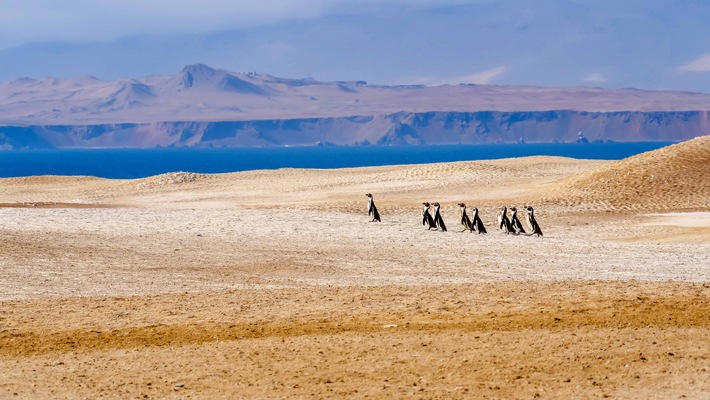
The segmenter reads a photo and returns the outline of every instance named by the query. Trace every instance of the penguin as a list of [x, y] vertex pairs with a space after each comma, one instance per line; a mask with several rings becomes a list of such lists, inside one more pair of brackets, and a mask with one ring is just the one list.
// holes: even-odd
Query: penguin
[[487, 231], [479, 215], [477, 207], [472, 209], [473, 215], [472, 213], [473, 218], [472, 225], [472, 231], [474, 231], [478, 233], [479, 234], [487, 234]]
[[429, 214], [430, 203], [426, 202], [423, 203], [422, 220], [422, 224], [428, 226], [427, 230], [431, 230], [431, 229], [436, 227], [434, 220], [431, 216], [430, 212]]
[[381, 222], [380, 216], [378, 211], [374, 203], [373, 197], [371, 193], [367, 193], [366, 195], [369, 199], [368, 204], [368, 215], [372, 216], [373, 218], [371, 222]]
[[465, 232], [466, 230], [473, 231], [473, 228], [471, 220], [468, 216], [466, 210], [466, 205], [463, 203], [457, 203], [460, 208], [460, 221], [464, 228], [465, 229], [461, 232]]
[[526, 232], [517, 216], [517, 210], [514, 206], [510, 208], [511, 212], [511, 216], [510, 220], [511, 226], [516, 235], [519, 234], [525, 234]]
[[514, 231], [513, 230], [511, 226], [510, 221], [507, 216], [507, 209], [505, 206], [501, 208], [501, 211], [498, 217], [499, 228], [504, 232], [508, 234]]
[[532, 232], [527, 236], [535, 235], [539, 236], [543, 236], [543, 234], [540, 227], [537, 222], [534, 216], [533, 206], [527, 206], [526, 208], [528, 212], [527, 216], [527, 220], [531, 230]]
[[446, 232], [448, 230], [447, 229], [443, 220], [440, 214], [440, 205], [438, 202], [434, 202], [436, 203], [433, 203], [435, 210], [435, 212], [434, 221], [436, 225], [442, 232]]

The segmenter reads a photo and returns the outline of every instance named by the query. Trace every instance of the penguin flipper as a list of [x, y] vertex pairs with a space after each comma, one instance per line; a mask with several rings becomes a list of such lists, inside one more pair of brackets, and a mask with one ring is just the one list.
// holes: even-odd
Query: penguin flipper
[[423, 225], [427, 225], [428, 227], [428, 229], [430, 229], [435, 226], [435, 223], [433, 219], [429, 213], [425, 213], [423, 216]]
[[476, 229], [477, 233], [482, 234], [487, 234], [487, 231], [480, 218], [477, 218], [475, 222]]

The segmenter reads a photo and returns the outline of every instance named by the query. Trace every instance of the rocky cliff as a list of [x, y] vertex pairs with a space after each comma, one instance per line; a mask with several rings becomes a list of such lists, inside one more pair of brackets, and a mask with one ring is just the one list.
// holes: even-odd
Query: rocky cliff
[[577, 87], [571, 88], [551, 88], [485, 85], [393, 86], [369, 85], [365, 82], [320, 82], [310, 78], [288, 79], [267, 75], [234, 73], [198, 64], [186, 67], [174, 76], [150, 77], [105, 82], [92, 76], [70, 79], [46, 78], [20, 78], [0, 84], [0, 149], [47, 148], [193, 146], [295, 146], [324, 144], [343, 145], [466, 144], [489, 143], [597, 141], [678, 141], [709, 133], [710, 94], [701, 93]]
[[387, 115], [246, 121], [127, 123], [119, 124], [0, 126], [0, 149], [54, 148], [116, 148], [173, 147], [303, 146], [322, 145], [412, 145], [518, 143], [594, 141], [679, 141], [710, 134], [710, 111], [624, 112], [594, 112], [557, 110], [526, 112], [427, 112], [421, 113], [401, 112]]

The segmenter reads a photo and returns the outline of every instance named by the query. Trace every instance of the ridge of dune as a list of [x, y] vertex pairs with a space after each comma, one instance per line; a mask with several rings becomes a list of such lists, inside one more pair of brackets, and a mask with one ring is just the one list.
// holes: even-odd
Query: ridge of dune
[[161, 195], [159, 202], [163, 205], [173, 202], [171, 194], [178, 195], [180, 202], [214, 198], [255, 206], [262, 204], [272, 205], [284, 203], [326, 209], [360, 212], [359, 198], [364, 191], [372, 191], [397, 207], [417, 207], [422, 198], [440, 198], [445, 207], [454, 207], [458, 201], [484, 201], [500, 196], [509, 197], [513, 194], [527, 192], [529, 184], [551, 179], [558, 179], [590, 168], [606, 161], [581, 160], [563, 157], [532, 156], [505, 159], [327, 169], [287, 168], [210, 174], [189, 172], [172, 172], [136, 179], [110, 179], [76, 176], [40, 176], [0, 179], [0, 183], [5, 190], [0, 196], [3, 202], [27, 202], [36, 201], [68, 203], [78, 198], [95, 203], [130, 203], [150, 206], [157, 198], [142, 199], [143, 196]]
[[91, 176], [71, 176], [49, 175], [41, 175], [39, 176], [28, 176], [20, 177], [2, 178], [3, 186], [45, 185], [60, 184], [67, 184], [84, 183], [105, 180], [102, 178]]
[[710, 205], [710, 136], [702, 136], [697, 138], [633, 156], [622, 160], [604, 164], [562, 179], [542, 189], [547, 193], [545, 201], [565, 205], [585, 204], [590, 207], [615, 210], [641, 210], [650, 212], [676, 210], [706, 210]]
[[202, 173], [186, 172], [180, 171], [178, 172], [170, 172], [138, 179], [130, 180], [131, 182], [136, 183], [138, 188], [156, 187], [160, 187], [174, 185], [178, 185], [190, 183], [200, 182], [208, 178], [210, 175]]

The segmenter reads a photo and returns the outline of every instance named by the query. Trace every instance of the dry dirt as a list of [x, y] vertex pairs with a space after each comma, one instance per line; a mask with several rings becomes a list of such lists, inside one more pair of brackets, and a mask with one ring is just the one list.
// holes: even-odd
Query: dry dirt
[[[282, 170], [213, 175], [176, 173], [136, 180], [110, 180], [85, 177], [32, 177], [0, 180], [0, 398], [402, 398], [709, 398], [710, 390], [710, 210], [704, 202], [710, 195], [710, 141], [703, 138], [620, 162], [575, 160], [551, 157], [335, 170]], [[544, 237], [506, 235], [495, 228], [498, 207], [533, 205]], [[462, 232], [457, 220], [457, 202], [480, 208], [489, 235]], [[428, 231], [421, 225], [420, 206], [423, 201], [440, 201], [449, 232]], [[635, 183], [639, 174], [618, 172], [654, 169], [672, 192]], [[384, 222], [368, 222], [366, 192], [372, 192]], [[677, 171], [689, 173], [695, 180], [682, 180]]]

